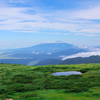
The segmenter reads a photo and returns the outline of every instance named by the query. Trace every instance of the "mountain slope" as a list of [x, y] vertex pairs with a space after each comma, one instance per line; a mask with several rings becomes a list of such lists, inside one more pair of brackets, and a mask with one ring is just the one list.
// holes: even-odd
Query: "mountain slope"
[[36, 65], [49, 65], [62, 64], [76, 64], [89, 63], [100, 63], [100, 56], [89, 56], [91, 57], [86, 57], [84, 58], [80, 57], [72, 58], [64, 60], [56, 59], [50, 59], [38, 62]]
[[62, 60], [58, 59], [49, 59], [47, 60], [41, 61], [36, 64], [36, 66], [41, 65], [56, 65], [62, 62]]
[[12, 50], [12, 53], [34, 53], [34, 55], [37, 51], [40, 55], [40, 53], [45, 53], [52, 52], [50, 53], [58, 52], [62, 50], [70, 49], [74, 47], [74, 45], [66, 43], [42, 43], [44, 44], [40, 44], [30, 47], [24, 48]]
[[[31, 63], [31, 64], [35, 62], [37, 62], [49, 59], [62, 59], [61, 56], [70, 55], [75, 54], [81, 52], [86, 52], [88, 51], [84, 49], [80, 49], [80, 48], [75, 46], [71, 44], [65, 43], [42, 43], [44, 44], [39, 44], [31, 47], [16, 49], [2, 51], [4, 52], [1, 54], [0, 55], [0, 59], [1, 57], [0, 63], [5, 63], [9, 61], [9, 63], [13, 64], [15, 62], [18, 64], [20, 64], [30, 65], [30, 61]], [[13, 62], [13, 59], [17, 59], [15, 60]], [[22, 61], [23, 63], [20, 62]], [[3, 61], [2, 59], [3, 57]], [[25, 60], [25, 64], [24, 62]], [[27, 61], [27, 64], [26, 63]]]
[[86, 57], [84, 58], [80, 57], [67, 59], [61, 62], [60, 64], [75, 64], [88, 63], [100, 63], [100, 56], [89, 56], [91, 57]]

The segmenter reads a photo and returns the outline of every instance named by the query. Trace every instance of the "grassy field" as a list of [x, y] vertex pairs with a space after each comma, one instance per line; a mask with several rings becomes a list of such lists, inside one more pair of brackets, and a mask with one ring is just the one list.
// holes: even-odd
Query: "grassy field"
[[[100, 100], [100, 64], [80, 64], [62, 65], [55, 65], [37, 66], [30, 66], [15, 64], [0, 64], [0, 100], [5, 100], [9, 99], [16, 100]], [[79, 71], [83, 73], [80, 75], [58, 76], [55, 76], [51, 75], [51, 73], [56, 72], [61, 72], [64, 71]]]

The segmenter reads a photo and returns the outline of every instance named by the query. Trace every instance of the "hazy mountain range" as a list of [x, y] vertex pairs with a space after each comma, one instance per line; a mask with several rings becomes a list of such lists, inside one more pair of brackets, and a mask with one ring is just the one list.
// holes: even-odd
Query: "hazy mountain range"
[[57, 59], [52, 59], [41, 61], [37, 64], [35, 65], [50, 65], [63, 64], [76, 64], [89, 63], [100, 63], [100, 56], [89, 56], [91, 57], [87, 57], [81, 58], [83, 57], [70, 58], [65, 60]]
[[[11, 50], [2, 50], [2, 51], [0, 51], [0, 63], [11, 63], [11, 64], [24, 64], [24, 65], [71, 64], [71, 63], [74, 63], [72, 62], [73, 61], [73, 58], [78, 59], [77, 61], [77, 63], [85, 63], [85, 62], [87, 63], [87, 62], [82, 60], [83, 62], [81, 62], [79, 59], [83, 59], [83, 58], [77, 58], [77, 57], [89, 57], [90, 60], [90, 56], [92, 56], [92, 55], [100, 55], [100, 52], [99, 51], [100, 51], [100, 47], [98, 46], [97, 47], [79, 47], [71, 44], [68, 44], [68, 43], [57, 42], [57, 43], [42, 43], [42, 44], [39, 44], [31, 47], [27, 47], [27, 48], [11, 49]], [[69, 60], [72, 60], [72, 61], [68, 61], [68, 58]], [[92, 58], [92, 62], [93, 62], [93, 58]], [[70, 63], [68, 63], [68, 62], [70, 62]], [[64, 62], [67, 62], [67, 63]], [[96, 56], [95, 57], [96, 57]], [[98, 57], [98, 56], [97, 56]], [[85, 59], [85, 58], [84, 58]], [[66, 61], [67, 60], [67, 61]], [[91, 62], [91, 61], [90, 61]], [[98, 63], [99, 63], [99, 62]]]

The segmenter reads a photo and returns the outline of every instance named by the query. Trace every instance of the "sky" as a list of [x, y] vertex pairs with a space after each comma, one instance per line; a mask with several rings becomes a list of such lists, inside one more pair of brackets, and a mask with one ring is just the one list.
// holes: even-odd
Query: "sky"
[[43, 43], [53, 43], [59, 40], [63, 42], [64, 42], [76, 45], [100, 46], [100, 0], [0, 0], [0, 50], [5, 49], [19, 48], [28, 47], [38, 44]]

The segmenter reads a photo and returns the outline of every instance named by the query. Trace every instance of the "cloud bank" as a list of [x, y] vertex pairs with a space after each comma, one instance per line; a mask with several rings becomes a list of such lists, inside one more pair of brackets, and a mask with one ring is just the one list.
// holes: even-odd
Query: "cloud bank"
[[71, 58], [81, 57], [85, 58], [83, 57], [89, 57], [95, 55], [93, 56], [99, 55], [100, 57], [100, 51], [96, 51], [98, 52], [86, 52], [78, 53], [73, 55], [67, 56], [63, 56], [63, 59], [61, 60], [65, 60]]

